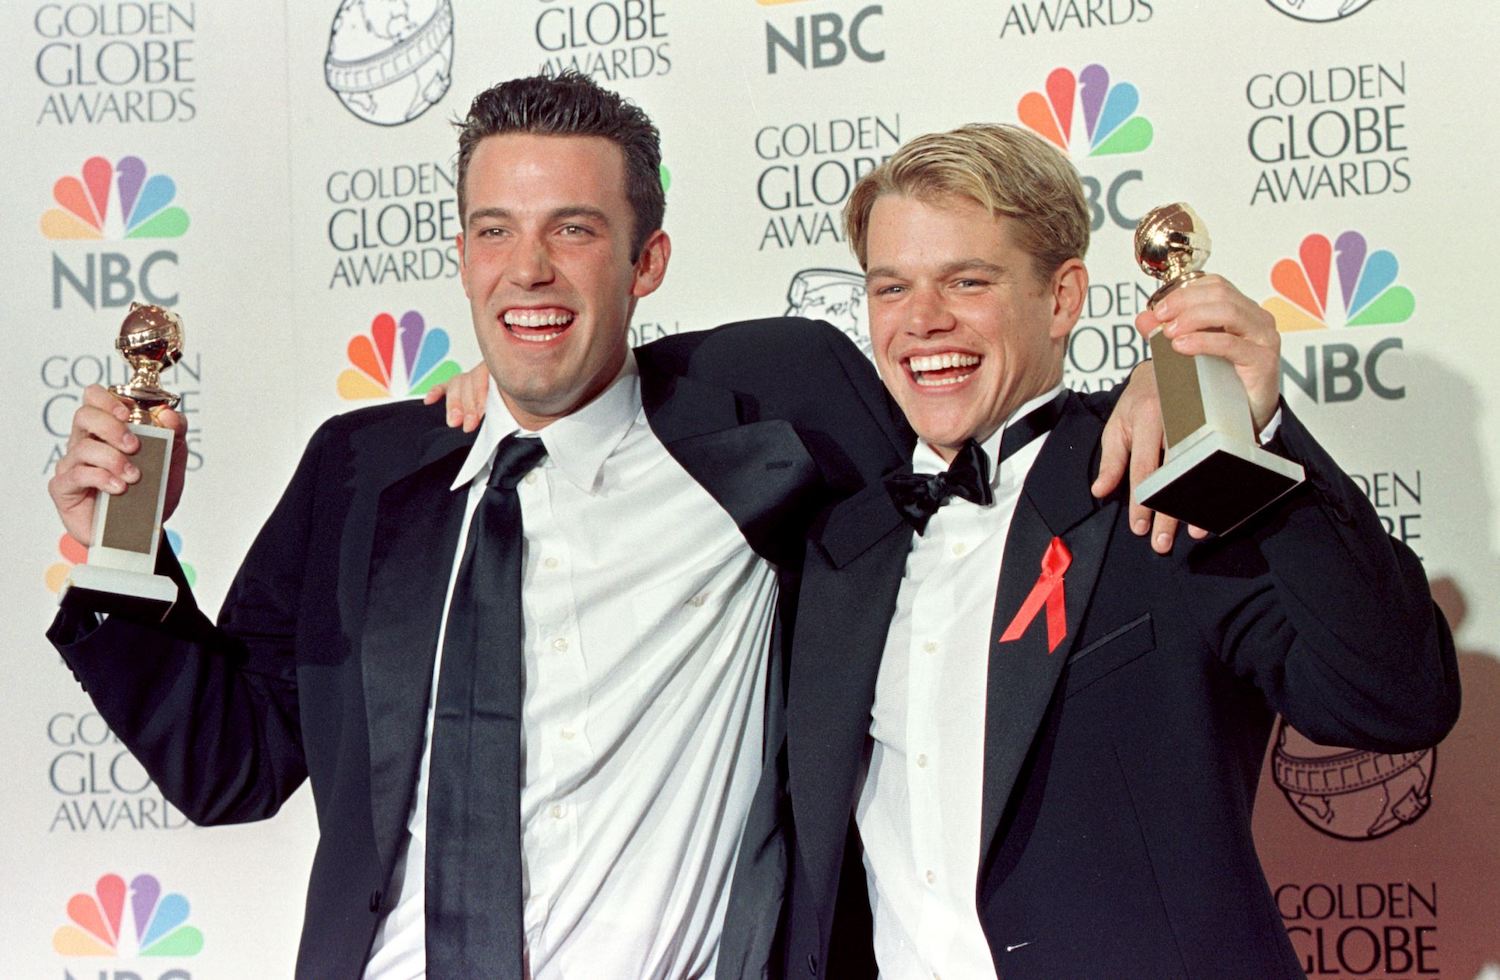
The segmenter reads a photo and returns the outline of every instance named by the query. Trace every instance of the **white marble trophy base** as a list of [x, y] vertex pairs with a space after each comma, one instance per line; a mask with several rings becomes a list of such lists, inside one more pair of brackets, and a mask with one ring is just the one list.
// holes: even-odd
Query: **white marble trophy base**
[[1216, 534], [1226, 534], [1291, 490], [1305, 478], [1303, 468], [1298, 464], [1206, 425], [1172, 447], [1164, 464], [1137, 486], [1136, 497], [1143, 505]]
[[92, 564], [83, 564], [74, 567], [61, 588], [59, 602], [63, 608], [86, 610], [106, 614], [122, 614], [163, 620], [178, 596], [178, 584], [166, 576], [142, 573]]

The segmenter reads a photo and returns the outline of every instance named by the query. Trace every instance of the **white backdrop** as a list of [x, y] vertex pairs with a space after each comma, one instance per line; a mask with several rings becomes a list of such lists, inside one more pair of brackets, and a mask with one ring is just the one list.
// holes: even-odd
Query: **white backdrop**
[[[0, 440], [16, 492], [3, 532], [1, 795], [0, 973], [31, 977], [240, 977], [290, 975], [316, 825], [304, 791], [273, 821], [239, 829], [186, 827], [109, 735], [43, 637], [59, 579], [73, 559], [43, 490], [82, 386], [125, 376], [111, 341], [130, 298], [171, 304], [187, 322], [188, 355], [166, 384], [183, 393], [192, 424], [190, 485], [171, 527], [204, 607], [214, 608], [317, 423], [374, 397], [400, 397], [477, 356], [452, 252], [454, 119], [478, 90], [505, 77], [576, 66], [642, 104], [662, 130], [674, 261], [665, 286], [639, 307], [636, 339], [794, 309], [863, 331], [863, 292], [836, 222], [849, 183], [912, 135], [976, 120], [1026, 123], [1069, 150], [1097, 205], [1089, 308], [1070, 349], [1070, 384], [1113, 384], [1141, 355], [1128, 326], [1150, 289], [1130, 261], [1130, 225], [1151, 204], [1187, 199], [1208, 221], [1217, 248], [1210, 266], [1277, 311], [1286, 333], [1287, 397], [1427, 563], [1462, 649], [1466, 713], [1434, 758], [1345, 758], [1289, 736], [1264, 785], [1256, 832], [1293, 939], [1313, 976], [1474, 976], [1500, 961], [1500, 832], [1492, 747], [1500, 743], [1499, 404], [1485, 264], [1500, 251], [1487, 62], [1500, 15], [1486, 0], [1215, 0], [456, 0], [8, 2], [0, 14], [0, 100], [13, 141], [0, 181], [8, 421]], [[398, 336], [385, 367], [372, 336], [394, 328]]]

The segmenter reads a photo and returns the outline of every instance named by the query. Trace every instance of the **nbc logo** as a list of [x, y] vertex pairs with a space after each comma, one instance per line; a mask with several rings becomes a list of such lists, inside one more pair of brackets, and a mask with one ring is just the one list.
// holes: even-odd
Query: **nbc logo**
[[[186, 923], [189, 916], [189, 901], [180, 893], [163, 894], [158, 879], [151, 874], [141, 874], [132, 879], [128, 887], [121, 876], [107, 873], [98, 880], [93, 894], [82, 892], [76, 894], [67, 902], [67, 915], [71, 921], [55, 930], [52, 946], [55, 952], [66, 956], [135, 957], [187, 957], [197, 955], [203, 948], [203, 936], [200, 930]], [[127, 895], [129, 900], [133, 930], [125, 930], [123, 921]]]
[[[389, 313], [381, 313], [374, 318], [368, 334], [355, 335], [348, 343], [347, 355], [350, 366], [338, 376], [337, 389], [341, 399], [352, 400], [389, 397], [393, 394], [422, 395], [435, 385], [443, 383], [460, 373], [461, 367], [456, 361], [446, 358], [450, 348], [450, 340], [446, 331], [440, 328], [428, 329], [421, 313], [412, 309], [401, 316], [399, 325]], [[394, 366], [398, 333], [405, 377], [405, 389], [398, 389]]]
[[[1322, 234], [1309, 234], [1301, 241], [1296, 258], [1281, 258], [1272, 269], [1270, 281], [1277, 294], [1261, 304], [1274, 315], [1280, 332], [1324, 329], [1340, 321], [1348, 327], [1403, 323], [1413, 315], [1415, 304], [1413, 293], [1405, 286], [1395, 284], [1399, 269], [1397, 258], [1388, 250], [1369, 251], [1365, 237], [1357, 231], [1345, 231], [1332, 243]], [[1330, 297], [1330, 284], [1336, 273], [1338, 289]]]
[[[124, 156], [114, 166], [104, 157], [94, 156], [85, 161], [80, 176], [66, 176], [57, 180], [53, 188], [53, 198], [59, 206], [47, 210], [41, 217], [41, 230], [48, 239], [111, 239], [175, 238], [184, 235], [189, 223], [187, 211], [172, 204], [177, 192], [175, 182], [163, 174], [148, 175], [146, 165], [138, 156]], [[111, 197], [117, 201], [117, 208], [110, 210]]]
[[[821, 69], [842, 65], [849, 56], [869, 64], [882, 62], [886, 57], [885, 49], [876, 46], [881, 41], [878, 23], [872, 33], [870, 21], [883, 16], [883, 4], [862, 4], [856, 9], [851, 2], [840, 5], [844, 9], [815, 12], [809, 15], [795, 15], [774, 25], [769, 18], [766, 24], [766, 61], [768, 74], [774, 75], [790, 61], [802, 69]], [[773, 7], [798, 3], [803, 0], [756, 0], [760, 6]]]
[[[45, 574], [45, 582], [48, 589], [54, 593], [58, 591], [74, 565], [86, 562], [88, 550], [69, 535], [64, 534], [59, 538], [58, 551], [62, 560], [49, 566]], [[182, 539], [179, 533], [171, 529], [165, 529], [167, 540], [174, 554], [178, 556], [185, 577], [190, 587], [196, 584], [196, 571], [191, 565], [181, 561]]]
[[1105, 156], [1140, 152], [1151, 145], [1155, 134], [1151, 122], [1138, 114], [1140, 95], [1135, 85], [1127, 82], [1112, 84], [1108, 70], [1099, 64], [1090, 64], [1076, 76], [1066, 67], [1055, 68], [1047, 77], [1043, 91], [1031, 91], [1021, 97], [1017, 109], [1020, 122], [1067, 153], [1072, 145], [1075, 106], [1081, 110], [1087, 156]]

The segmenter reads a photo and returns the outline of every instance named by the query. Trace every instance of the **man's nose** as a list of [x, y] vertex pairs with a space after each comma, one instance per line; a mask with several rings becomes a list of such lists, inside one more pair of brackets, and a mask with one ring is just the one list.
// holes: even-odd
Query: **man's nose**
[[512, 251], [507, 270], [507, 278], [515, 285], [529, 289], [549, 284], [555, 276], [550, 254], [544, 241], [539, 236], [527, 235], [521, 237]]
[[954, 319], [945, 302], [935, 289], [920, 287], [913, 290], [908, 308], [907, 328], [910, 333], [923, 337], [953, 329]]

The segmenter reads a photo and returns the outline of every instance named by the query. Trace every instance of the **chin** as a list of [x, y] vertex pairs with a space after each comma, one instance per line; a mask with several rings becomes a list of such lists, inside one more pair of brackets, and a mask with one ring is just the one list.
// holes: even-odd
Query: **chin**
[[909, 420], [913, 428], [924, 441], [934, 445], [961, 445], [968, 436], [975, 430], [974, 426], [950, 419], [935, 420], [925, 423], [920, 419]]

